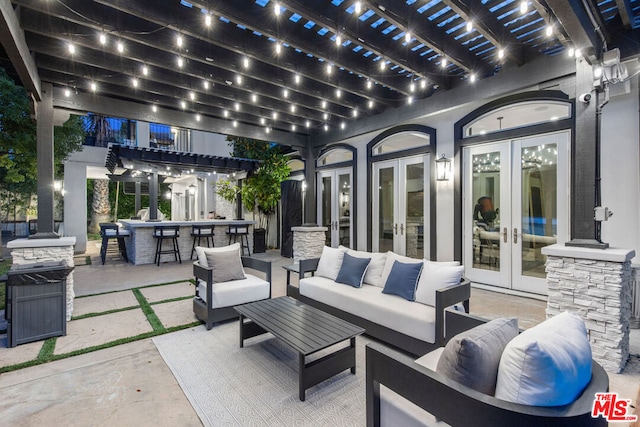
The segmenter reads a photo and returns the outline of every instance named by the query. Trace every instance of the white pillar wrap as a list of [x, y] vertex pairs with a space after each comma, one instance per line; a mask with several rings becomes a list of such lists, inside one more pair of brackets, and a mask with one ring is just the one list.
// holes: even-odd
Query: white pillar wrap
[[546, 266], [548, 290], [547, 319], [565, 311], [569, 311], [580, 315], [585, 322], [594, 358], [608, 372], [618, 373], [623, 370], [629, 356], [629, 324], [631, 315], [632, 275], [630, 260], [636, 255], [634, 250], [611, 248], [605, 250], [565, 246], [558, 244], [544, 247], [541, 252], [547, 256]]
[[[63, 237], [56, 239], [17, 239], [7, 243], [7, 247], [11, 249], [12, 263], [17, 265], [24, 264], [47, 262], [56, 262], [65, 261], [68, 266], [74, 267], [74, 246], [76, 241], [76, 237]], [[73, 301], [75, 296], [74, 289], [74, 280], [73, 271], [67, 276], [66, 285], [66, 300], [67, 304], [66, 315], [66, 320], [70, 322], [73, 312]]]

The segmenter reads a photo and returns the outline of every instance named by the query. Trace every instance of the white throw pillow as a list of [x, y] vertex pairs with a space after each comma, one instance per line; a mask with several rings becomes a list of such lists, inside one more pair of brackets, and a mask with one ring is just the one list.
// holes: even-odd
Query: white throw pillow
[[386, 253], [359, 251], [349, 249], [340, 245], [339, 249], [347, 250], [348, 254], [354, 257], [361, 258], [370, 258], [371, 260], [368, 267], [363, 281], [364, 283], [380, 287], [384, 287], [385, 282], [382, 282], [382, 274], [384, 269], [386, 258]]
[[395, 261], [398, 261], [405, 264], [412, 264], [423, 263], [423, 260], [421, 260], [400, 255], [397, 254], [391, 251], [386, 253], [385, 265], [381, 277], [382, 288], [386, 283]]
[[335, 281], [341, 268], [344, 255], [346, 250], [324, 246], [315, 274], [316, 276], [325, 277]]
[[569, 404], [577, 398], [591, 379], [592, 354], [584, 321], [578, 316], [569, 312], [565, 312], [523, 332], [508, 343], [501, 357], [498, 373], [495, 397], [507, 401], [534, 406], [557, 406]]
[[419, 281], [415, 297], [415, 301], [431, 306], [435, 306], [436, 300], [436, 290], [441, 288], [460, 283], [464, 271], [464, 267], [459, 265], [455, 266], [444, 263], [440, 263], [429, 261], [425, 261], [424, 266]]
[[237, 251], [240, 255], [240, 243], [238, 242], [227, 246], [210, 248], [198, 246], [195, 248], [197, 256], [200, 266], [207, 268], [209, 267], [206, 255], [207, 252], [210, 253], [232, 251]]

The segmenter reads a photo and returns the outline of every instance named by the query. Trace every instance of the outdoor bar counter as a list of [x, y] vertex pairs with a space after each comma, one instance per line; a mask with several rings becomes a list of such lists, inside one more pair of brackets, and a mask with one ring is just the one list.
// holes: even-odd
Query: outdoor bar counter
[[[214, 243], [216, 247], [228, 245], [228, 237], [227, 232], [230, 225], [246, 225], [249, 229], [249, 246], [253, 248], [253, 234], [252, 230], [255, 220], [223, 220], [219, 219], [213, 220], [183, 221], [167, 221], [167, 220], [151, 222], [139, 220], [128, 220], [122, 219], [117, 221], [126, 229], [130, 231], [130, 236], [125, 238], [125, 242], [129, 261], [135, 265], [148, 264], [153, 264], [154, 262], [157, 241], [153, 236], [154, 227], [160, 225], [180, 225], [179, 231], [180, 235], [178, 239], [179, 249], [182, 260], [188, 262], [191, 254], [193, 239], [191, 232], [193, 225], [214, 226]], [[161, 262], [174, 260], [173, 255], [162, 255]], [[164, 241], [163, 250], [171, 245], [171, 241]], [[201, 244], [206, 245], [203, 238]]]

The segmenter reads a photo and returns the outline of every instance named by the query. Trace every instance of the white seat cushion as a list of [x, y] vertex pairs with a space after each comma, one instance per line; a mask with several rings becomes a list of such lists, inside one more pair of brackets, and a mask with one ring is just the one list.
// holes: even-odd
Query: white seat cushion
[[123, 236], [129, 236], [130, 234], [129, 230], [122, 229], [118, 230], [112, 229], [105, 229], [104, 232], [105, 236], [110, 237], [115, 237], [116, 235]]
[[[233, 306], [268, 298], [270, 287], [268, 282], [260, 278], [250, 274], [246, 274], [246, 278], [227, 282], [214, 283], [212, 291], [212, 308], [220, 308]], [[206, 302], [206, 281], [198, 280], [198, 290], [200, 298]]]
[[203, 228], [199, 229], [197, 228], [192, 230], [192, 234], [197, 235], [210, 235], [213, 233], [213, 229], [209, 228]]
[[175, 236], [176, 234], [176, 230], [172, 229], [166, 229], [162, 230], [158, 229], [156, 230], [154, 230], [154, 235], [158, 237], [168, 237]]
[[400, 297], [393, 295], [382, 294], [382, 288], [365, 284], [360, 288], [355, 288], [337, 283], [327, 278], [315, 276], [300, 280], [300, 294], [339, 309], [405, 334], [430, 343], [435, 342], [435, 309], [429, 306], [408, 301]]

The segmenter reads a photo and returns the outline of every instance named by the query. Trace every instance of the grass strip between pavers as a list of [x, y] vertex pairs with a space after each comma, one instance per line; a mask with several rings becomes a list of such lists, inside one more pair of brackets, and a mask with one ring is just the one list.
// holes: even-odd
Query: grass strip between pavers
[[[9, 372], [21, 369], [67, 358], [128, 343], [157, 336], [201, 325], [202, 322], [197, 321], [188, 324], [167, 328], [162, 332], [156, 331], [147, 332], [136, 336], [123, 338], [110, 342], [95, 346], [77, 350], [67, 353], [59, 355], [52, 354], [56, 338], [51, 338], [46, 340], [37, 359], [21, 363], [0, 368], [0, 374]], [[50, 350], [48, 346], [53, 346]]]
[[140, 305], [140, 307], [147, 318], [152, 327], [155, 332], [163, 333], [166, 332], [166, 329], [157, 316], [153, 310], [151, 306], [147, 300], [137, 287], [136, 289], [133, 289], [133, 292]]
[[59, 355], [54, 354], [57, 337], [53, 337], [45, 340], [41, 349], [36, 359], [21, 363], [4, 367], [0, 367], [0, 374], [67, 358], [128, 343], [197, 326], [203, 324], [199, 320], [188, 324], [165, 328], [153, 310], [152, 305], [189, 299], [194, 298], [191, 296], [180, 297], [151, 303], [145, 298], [140, 289], [167, 285], [185, 282], [191, 282], [193, 285], [193, 280], [179, 280], [158, 284], [149, 285], [131, 289], [106, 292], [102, 294], [86, 295], [78, 298], [107, 294], [126, 291], [132, 291], [140, 306], [134, 306], [111, 310], [98, 313], [90, 313], [72, 318], [72, 320], [77, 320], [130, 310], [140, 308], [143, 312], [153, 329], [153, 331], [141, 334], [131, 337], [127, 337], [99, 345], [77, 350], [67, 353]]

